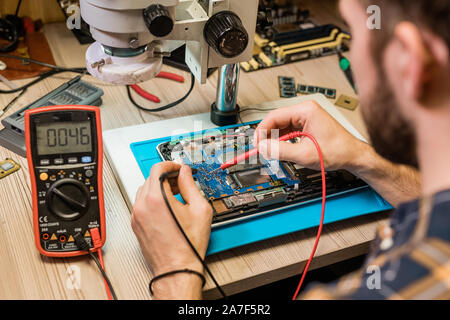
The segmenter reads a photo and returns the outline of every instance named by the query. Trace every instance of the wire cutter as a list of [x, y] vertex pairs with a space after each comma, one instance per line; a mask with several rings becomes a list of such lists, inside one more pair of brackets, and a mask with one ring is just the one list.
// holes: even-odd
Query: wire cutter
[[[139, 95], [144, 98], [153, 102], [158, 103], [160, 102], [160, 99], [156, 96], [150, 93], [143, 89], [138, 85], [134, 84], [129, 86]], [[159, 78], [163, 78], [171, 80], [182, 83], [184, 82], [184, 77], [173, 73], [167, 72], [161, 72], [155, 77]]]

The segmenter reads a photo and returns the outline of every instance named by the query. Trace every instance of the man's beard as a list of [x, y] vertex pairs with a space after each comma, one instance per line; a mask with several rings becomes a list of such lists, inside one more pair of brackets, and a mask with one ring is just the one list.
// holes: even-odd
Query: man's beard
[[411, 126], [400, 113], [394, 93], [389, 87], [389, 82], [383, 71], [379, 69], [376, 89], [373, 96], [364, 103], [368, 104], [363, 107], [363, 115], [373, 147], [378, 154], [387, 159], [395, 163], [409, 165], [418, 168], [418, 161], [416, 151], [416, 138], [413, 130]]

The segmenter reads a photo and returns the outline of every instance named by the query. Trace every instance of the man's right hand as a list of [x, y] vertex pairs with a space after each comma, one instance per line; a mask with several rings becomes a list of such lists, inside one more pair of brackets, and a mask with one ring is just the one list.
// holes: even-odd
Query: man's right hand
[[315, 146], [313, 142], [307, 138], [302, 138], [300, 142], [295, 144], [270, 139], [271, 134], [271, 130], [280, 129], [279, 136], [295, 131], [300, 131], [311, 134], [318, 142], [323, 153], [326, 170], [332, 170], [345, 169], [354, 172], [364, 154], [373, 150], [369, 145], [356, 138], [351, 134], [314, 101], [309, 101], [298, 105], [275, 110], [269, 113], [256, 129], [255, 136], [260, 154], [265, 158], [282, 160], [294, 162], [311, 169], [320, 170], [320, 164], [318, 154]]

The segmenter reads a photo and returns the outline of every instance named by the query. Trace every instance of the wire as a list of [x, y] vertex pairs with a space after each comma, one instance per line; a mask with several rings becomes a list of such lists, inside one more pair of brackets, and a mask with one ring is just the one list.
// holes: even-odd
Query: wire
[[19, 0], [18, 3], [17, 7], [16, 8], [15, 15], [17, 18], [22, 2], [22, 0]]
[[150, 109], [143, 107], [136, 102], [133, 98], [131, 94], [130, 86], [128, 85], [126, 86], [128, 97], [132, 104], [139, 109], [144, 111], [151, 112], [158, 112], [166, 110], [176, 106], [177, 105], [184, 101], [191, 93], [194, 87], [195, 83], [195, 77], [191, 72], [191, 84], [189, 89], [187, 93], [181, 98], [173, 102], [162, 107], [151, 109]]
[[88, 249], [87, 251], [96, 264], [102, 274], [103, 277], [107, 284], [113, 299], [117, 301], [117, 297], [114, 290], [112, 285], [107, 275], [106, 274], [102, 265], [98, 258]]
[[0, 53], [0, 57], [19, 60], [39, 65], [53, 69], [60, 71], [68, 71], [81, 73], [86, 71], [88, 69], [84, 68], [81, 68], [63, 67], [51, 64], [36, 60], [24, 57], [6, 54]]
[[6, 112], [7, 112], [10, 107], [25, 93], [27, 89], [25, 88], [15, 97], [1, 110], [0, 111], [0, 116], [1, 116]]
[[296, 299], [301, 288], [307, 272], [311, 263], [317, 248], [323, 227], [324, 218], [325, 214], [326, 194], [326, 182], [324, 160], [323, 155], [320, 147], [316, 139], [311, 135], [307, 133], [302, 132], [301, 135], [310, 139], [314, 144], [317, 150], [318, 155], [320, 160], [321, 173], [322, 183], [322, 203], [321, 218], [314, 245], [313, 249], [307, 262], [302, 272], [302, 276], [292, 299], [292, 301]]
[[209, 274], [215, 285], [225, 300], [227, 296], [217, 281], [205, 262], [200, 255], [186, 234], [178, 220], [175, 215], [171, 207], [166, 194], [164, 187], [164, 182], [167, 178], [170, 173], [163, 173], [160, 177], [160, 186], [162, 195], [171, 215], [175, 222], [178, 228], [181, 232], [199, 261], [200, 261], [207, 273]]
[[238, 116], [240, 123], [244, 124], [244, 123], [241, 117], [241, 113], [248, 111], [257, 111], [266, 112], [277, 109], [278, 108], [268, 108], [266, 109], [262, 108], [250, 107], [248, 108], [240, 109], [238, 113]]
[[[101, 251], [100, 247], [97, 247], [98, 251], [99, 257], [101, 257], [101, 263], [99, 260], [92, 252], [90, 246], [84, 238], [82, 234], [78, 233], [74, 235], [75, 242], [80, 251], [86, 251], [89, 255], [94, 261], [99, 269], [107, 285], [113, 299], [117, 301], [117, 297], [110, 281], [104, 270], [103, 260], [101, 256]], [[94, 243], [94, 250], [96, 246], [96, 244], [93, 236], [92, 235], [92, 239]], [[91, 231], [95, 229], [96, 228], [92, 229], [91, 230]], [[109, 294], [108, 294], [108, 298], [109, 298]]]
[[23, 57], [0, 53], [0, 57], [20, 60], [40, 65], [46, 67], [53, 69], [42, 73], [37, 76], [37, 78], [26, 84], [20, 87], [14, 89], [8, 90], [4, 90], [0, 89], [0, 94], [9, 94], [21, 91], [30, 87], [49, 77], [60, 73], [67, 72], [71, 72], [83, 74], [87, 72], [87, 68], [68, 68], [54, 65], [43, 62], [36, 60]]
[[[112, 286], [110, 288], [110, 286], [106, 280], [107, 279], [104, 279], [105, 285], [105, 287], [107, 294], [109, 300], [113, 300], [115, 298], [113, 298], [111, 290]], [[104, 265], [102, 250], [100, 249], [99, 248], [97, 252], [99, 260], [99, 261], [103, 270], [105, 271], [105, 263]]]
[[[8, 90], [4, 90], [0, 89], [0, 94], [9, 94], [21, 91], [22, 90], [27, 89], [32, 86], [51, 76], [65, 72], [69, 72], [69, 71], [61, 70], [60, 71], [56, 70], [50, 70], [48, 71], [40, 74], [37, 78], [26, 84], [20, 87], [14, 89]], [[79, 74], [84, 74], [85, 72], [70, 71], [70, 72], [81, 73]]]

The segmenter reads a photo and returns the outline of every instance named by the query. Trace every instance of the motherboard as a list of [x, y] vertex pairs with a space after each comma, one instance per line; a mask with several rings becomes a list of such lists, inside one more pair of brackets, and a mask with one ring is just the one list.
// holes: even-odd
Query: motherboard
[[272, 24], [264, 28], [257, 28], [255, 35], [253, 55], [249, 61], [241, 62], [240, 65], [245, 72], [251, 72], [283, 65], [299, 61], [327, 56], [348, 50], [348, 43], [352, 36], [337, 26], [332, 24], [318, 25], [311, 19], [309, 10], [305, 10], [293, 1], [285, 1], [281, 4], [273, 0], [260, 0], [260, 6], [271, 12], [270, 13]]
[[[202, 194], [210, 203], [214, 211], [213, 220], [213, 226], [215, 226], [293, 206], [309, 201], [319, 200], [322, 195], [321, 172], [308, 169], [294, 163], [275, 160], [267, 160], [260, 156], [256, 156], [225, 170], [218, 169], [222, 163], [253, 148], [253, 136], [257, 123], [252, 123], [225, 129], [221, 128], [180, 137], [175, 137], [170, 141], [158, 145], [158, 152], [163, 160], [183, 163], [191, 167], [195, 183]], [[327, 197], [366, 187], [366, 183], [344, 170], [326, 172]], [[293, 143], [298, 143], [300, 138], [289, 141]]]

